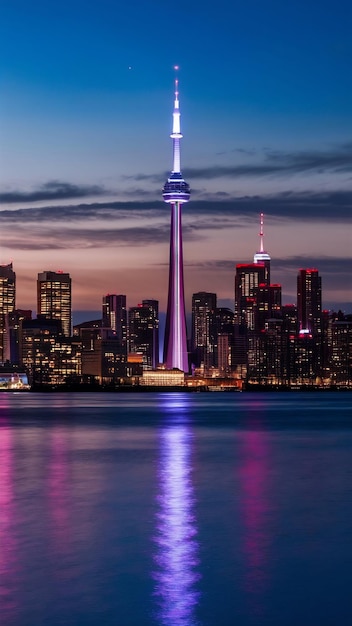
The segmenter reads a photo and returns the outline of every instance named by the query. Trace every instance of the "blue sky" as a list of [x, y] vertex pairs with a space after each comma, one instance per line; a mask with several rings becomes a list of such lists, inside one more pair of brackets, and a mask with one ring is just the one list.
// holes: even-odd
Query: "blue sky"
[[0, 6], [0, 181], [1, 217], [0, 263], [12, 259], [18, 276], [18, 306], [35, 308], [35, 281], [38, 270], [61, 269], [72, 274], [75, 309], [99, 309], [104, 292], [127, 293], [129, 307], [144, 298], [155, 297], [165, 306], [167, 279], [169, 210], [160, 201], [160, 191], [171, 162], [171, 128], [173, 65], [179, 64], [183, 140], [182, 157], [184, 173], [193, 190], [192, 201], [184, 211], [186, 297], [189, 305], [192, 292], [200, 290], [217, 291], [220, 301], [232, 303], [234, 264], [251, 260], [258, 245], [258, 215], [263, 209], [266, 216], [266, 246], [272, 257], [272, 280], [283, 283], [284, 301], [294, 301], [298, 267], [315, 265], [322, 273], [324, 306], [351, 307], [352, 92], [351, 77], [352, 46], [351, 39], [352, 8], [348, 1], [333, 2], [221, 1], [217, 3], [142, 1], [127, 4], [111, 0], [58, 2], [13, 0]]

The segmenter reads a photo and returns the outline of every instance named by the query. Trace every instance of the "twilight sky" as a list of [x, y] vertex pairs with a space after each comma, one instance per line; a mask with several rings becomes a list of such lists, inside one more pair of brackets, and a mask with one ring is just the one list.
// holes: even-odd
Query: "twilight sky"
[[258, 246], [259, 212], [265, 212], [265, 246], [272, 258], [272, 282], [282, 282], [284, 302], [296, 302], [296, 277], [299, 267], [317, 267], [323, 279], [323, 305], [352, 311], [352, 92], [351, 73], [352, 51], [352, 6], [349, 0], [297, 0], [293, 3], [276, 0], [222, 0], [212, 4], [200, 0], [169, 2], [154, 0], [123, 3], [118, 0], [82, 1], [13, 0], [0, 4], [0, 263], [13, 262], [17, 277], [17, 307], [36, 309], [36, 280], [38, 271], [63, 269], [72, 275], [74, 310], [99, 311], [104, 293], [126, 293], [130, 307], [147, 298], [158, 298], [163, 311], [166, 307], [170, 209], [161, 202], [161, 190], [171, 165], [171, 141], [174, 65], [179, 63], [183, 172], [192, 189], [192, 200], [184, 209], [184, 248], [186, 300], [189, 309], [193, 291], [216, 291], [220, 304], [232, 307], [235, 263], [251, 261]]

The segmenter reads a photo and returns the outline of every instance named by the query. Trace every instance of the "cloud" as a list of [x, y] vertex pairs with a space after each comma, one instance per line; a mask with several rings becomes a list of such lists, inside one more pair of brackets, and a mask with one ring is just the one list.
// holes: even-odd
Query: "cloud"
[[37, 189], [30, 191], [23, 191], [17, 190], [0, 192], [0, 202], [9, 204], [16, 203], [27, 203], [31, 202], [64, 200], [68, 199], [88, 197], [104, 195], [109, 192], [99, 185], [78, 185], [66, 182], [56, 180], [52, 180], [45, 183]]
[[[258, 213], [262, 211], [267, 215], [282, 219], [319, 220], [319, 222], [340, 221], [350, 222], [352, 217], [352, 190], [315, 192], [310, 190], [298, 192], [289, 190], [284, 192], [274, 194], [245, 196], [230, 198], [216, 195], [210, 199], [198, 200], [191, 201], [184, 209], [184, 216], [196, 216], [195, 227], [200, 225], [201, 216], [227, 216], [240, 224], [241, 218], [257, 219]], [[60, 222], [88, 220], [104, 220], [109, 221], [125, 217], [137, 218], [139, 216], [161, 216], [168, 220], [169, 210], [162, 201], [134, 201], [99, 202], [24, 208], [0, 211], [0, 219], [1, 223], [20, 224], [34, 222]], [[229, 226], [226, 221], [224, 227]]]
[[[294, 271], [297, 273], [300, 268], [314, 268], [318, 269], [319, 273], [330, 274], [337, 274], [347, 276], [352, 282], [352, 277], [351, 273], [352, 267], [352, 257], [324, 256], [317, 257], [300, 255], [301, 256], [293, 256], [285, 258], [278, 258], [276, 257], [271, 259], [271, 268], [277, 270]], [[220, 260], [203, 261], [192, 263], [187, 263], [188, 267], [193, 267], [199, 269], [205, 269], [211, 271], [234, 271], [237, 262], [226, 259], [218, 259]], [[247, 263], [251, 263], [250, 258]]]
[[[348, 142], [334, 147], [329, 150], [312, 150], [287, 152], [264, 149], [264, 161], [256, 163], [252, 161], [240, 164], [220, 165], [216, 164], [205, 167], [184, 168], [185, 178], [189, 181], [201, 179], [207, 180], [220, 178], [284, 176], [295, 174], [347, 173], [352, 172], [352, 142]], [[158, 184], [170, 175], [166, 171], [158, 174], [148, 174], [140, 173], [133, 176], [124, 176], [124, 180], [147, 181]], [[227, 153], [236, 153], [246, 156], [253, 156], [255, 152], [242, 149], [234, 149]], [[225, 154], [225, 152], [217, 155]]]
[[5, 209], [0, 212], [0, 220], [7, 223], [40, 222], [46, 221], [51, 222], [60, 222], [88, 220], [105, 220], [109, 221], [113, 218], [122, 217], [127, 217], [132, 214], [150, 213], [155, 212], [156, 208], [165, 212], [166, 208], [164, 203], [160, 202], [118, 201], [113, 202], [98, 202], [63, 205], [51, 205], [40, 207], [32, 207], [16, 209]]
[[[169, 219], [164, 224], [125, 227], [111, 226], [107, 228], [100, 227], [95, 229], [63, 227], [59, 229], [22, 226], [8, 232], [3, 230], [2, 247], [14, 250], [32, 250], [86, 249], [103, 248], [119, 246], [131, 246], [135, 247], [161, 244], [169, 242], [170, 234]], [[183, 229], [183, 237], [189, 241], [195, 240], [199, 241], [201, 237], [194, 226], [184, 224]], [[203, 227], [213, 229], [213, 224], [209, 223]]]
[[250, 163], [235, 165], [218, 165], [202, 168], [191, 168], [185, 169], [185, 174], [190, 180], [199, 179], [212, 179], [222, 177], [238, 177], [243, 176], [252, 177], [269, 176], [276, 175], [281, 176], [290, 174], [307, 173], [343, 173], [352, 172], [352, 141], [341, 145], [330, 150], [324, 151], [313, 150], [290, 152], [266, 150], [264, 162], [260, 163]]
[[[326, 275], [338, 275], [341, 279], [346, 288], [349, 284], [352, 288], [352, 257], [335, 257], [325, 256], [313, 257], [308, 255], [306, 256], [301, 256], [285, 258], [277, 258], [272, 261], [272, 265], [274, 264], [275, 268], [286, 271], [297, 271], [301, 268], [314, 268], [318, 269], [319, 273]], [[348, 280], [346, 284], [346, 276]]]

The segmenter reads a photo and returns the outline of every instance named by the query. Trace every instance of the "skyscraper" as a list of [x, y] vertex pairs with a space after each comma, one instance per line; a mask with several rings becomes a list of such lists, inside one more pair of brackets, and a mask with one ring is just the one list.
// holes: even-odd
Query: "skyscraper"
[[321, 280], [317, 269], [300, 269], [297, 278], [297, 304], [299, 328], [300, 332], [308, 331], [310, 334], [315, 335], [321, 334], [321, 314], [322, 316]]
[[107, 294], [109, 295], [104, 296], [102, 302], [102, 326], [111, 330], [114, 336], [116, 337], [120, 344], [122, 353], [127, 354], [127, 320], [126, 299], [126, 295]]
[[198, 292], [192, 295], [192, 351], [196, 367], [202, 365], [206, 369], [216, 365], [216, 361], [215, 348], [217, 339], [216, 334], [215, 313], [217, 305], [217, 297], [215, 293], [203, 292]]
[[300, 381], [307, 380], [314, 381], [316, 376], [320, 375], [322, 371], [323, 359], [322, 311], [321, 279], [317, 269], [300, 269], [297, 278], [297, 304], [299, 332], [296, 343], [298, 352], [295, 357], [295, 361], [298, 365], [297, 376]]
[[244, 325], [249, 331], [256, 331], [258, 326], [258, 292], [260, 284], [268, 284], [266, 281], [267, 269], [264, 262], [241, 264], [236, 264], [235, 285], [235, 325]]
[[187, 336], [184, 291], [182, 234], [182, 223], [181, 218], [182, 204], [188, 202], [190, 197], [190, 190], [181, 173], [180, 156], [180, 140], [182, 136], [180, 129], [180, 115], [178, 93], [178, 81], [175, 80], [175, 94], [172, 132], [170, 136], [173, 141], [173, 169], [163, 189], [163, 200], [171, 205], [170, 259], [169, 264], [169, 284], [164, 346], [164, 363], [168, 369], [177, 368], [183, 371], [188, 372]]
[[3, 362], [10, 358], [9, 347], [10, 346], [9, 337], [8, 314], [13, 312], [15, 309], [16, 281], [16, 275], [13, 269], [12, 263], [5, 265], [0, 265], [0, 362]]
[[60, 320], [61, 322], [63, 335], [67, 337], [71, 336], [71, 320], [72, 316], [71, 309], [71, 279], [69, 274], [61, 271], [56, 272], [50, 271], [45, 271], [38, 274], [37, 287], [37, 314], [48, 319]]
[[143, 300], [143, 302], [136, 307], [129, 308], [129, 349], [131, 353], [142, 353], [144, 368], [149, 369], [155, 369], [158, 364], [158, 353], [159, 349], [158, 336], [159, 323], [158, 316], [158, 301], [154, 300]]

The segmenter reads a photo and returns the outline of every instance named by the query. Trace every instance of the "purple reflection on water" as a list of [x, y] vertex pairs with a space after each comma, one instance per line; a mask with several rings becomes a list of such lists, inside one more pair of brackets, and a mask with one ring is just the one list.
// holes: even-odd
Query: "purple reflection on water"
[[68, 474], [67, 447], [65, 433], [59, 427], [52, 430], [50, 444], [51, 450], [48, 477], [48, 493], [51, 517], [51, 529], [55, 547], [57, 553], [61, 554], [65, 552], [70, 535], [70, 529], [71, 527], [68, 513], [69, 509], [68, 496], [68, 489], [70, 482]]
[[17, 612], [18, 605], [17, 601], [18, 595], [17, 585], [18, 569], [18, 560], [16, 539], [14, 529], [16, 525], [14, 506], [15, 501], [13, 483], [13, 448], [11, 428], [6, 416], [7, 403], [5, 398], [2, 398], [0, 408], [0, 589], [1, 623], [5, 625], [13, 619]]
[[[155, 567], [153, 577], [156, 581], [155, 594], [158, 599], [158, 607], [156, 614], [159, 624], [171, 626], [192, 626], [199, 623], [195, 616], [195, 609], [199, 599], [199, 593], [196, 582], [200, 579], [196, 520], [194, 509], [194, 491], [192, 483], [192, 466], [191, 462], [192, 442], [192, 434], [190, 428], [184, 423], [186, 406], [182, 398], [169, 397], [164, 407], [166, 413], [170, 415], [160, 433], [160, 459], [158, 473], [158, 508], [154, 540], [156, 547], [154, 555]], [[183, 415], [182, 424], [177, 424], [181, 411]]]
[[268, 498], [268, 460], [267, 437], [265, 432], [260, 432], [260, 421], [257, 419], [248, 423], [249, 429], [243, 432], [240, 439], [242, 446], [241, 455], [242, 463], [239, 469], [239, 473], [242, 490], [241, 508], [244, 527], [243, 548], [245, 559], [245, 574], [244, 583], [250, 606], [250, 611], [258, 617], [262, 614], [264, 609], [263, 605], [268, 583], [269, 553], [271, 541], [270, 524], [271, 510]]

